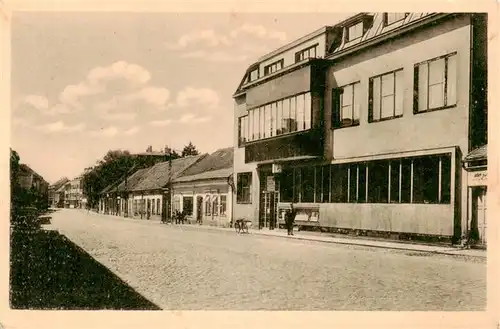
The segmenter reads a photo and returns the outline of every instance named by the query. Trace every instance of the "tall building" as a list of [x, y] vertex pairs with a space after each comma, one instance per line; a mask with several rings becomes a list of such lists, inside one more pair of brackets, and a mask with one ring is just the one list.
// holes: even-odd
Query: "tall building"
[[263, 56], [248, 68], [233, 97], [235, 102], [234, 171], [237, 193], [233, 216], [251, 218], [258, 227], [268, 227], [271, 221], [282, 222], [284, 213], [292, 203], [298, 211], [295, 221], [300, 227], [313, 226], [366, 233], [381, 233], [385, 235], [437, 237], [457, 241], [469, 235], [472, 223], [468, 214], [468, 178], [462, 162], [468, 153], [487, 143], [487, 18], [485, 14], [456, 13], [360, 13], [332, 26], [322, 28]]

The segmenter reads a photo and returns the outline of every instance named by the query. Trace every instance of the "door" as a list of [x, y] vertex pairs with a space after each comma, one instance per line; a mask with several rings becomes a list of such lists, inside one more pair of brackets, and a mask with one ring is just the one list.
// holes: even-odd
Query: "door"
[[486, 235], [487, 229], [486, 231], [487, 224], [486, 220], [487, 200], [487, 188], [478, 188], [477, 191], [476, 213], [477, 223], [478, 234], [479, 242], [486, 245]]
[[201, 222], [202, 217], [203, 205], [203, 197], [199, 196], [197, 198], [197, 208], [196, 217], [197, 221]]

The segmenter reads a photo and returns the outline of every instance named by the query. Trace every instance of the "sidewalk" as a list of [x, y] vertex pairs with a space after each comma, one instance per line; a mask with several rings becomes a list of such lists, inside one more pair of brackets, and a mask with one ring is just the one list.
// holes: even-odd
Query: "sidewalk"
[[[458, 247], [446, 246], [439, 246], [419, 244], [412, 242], [400, 242], [351, 237], [349, 236], [332, 236], [332, 234], [300, 231], [295, 231], [293, 236], [288, 236], [286, 230], [280, 229], [270, 230], [266, 228], [261, 230], [249, 228], [249, 234], [300, 240], [339, 244], [399, 250], [440, 254], [447, 255], [473, 257], [486, 258], [487, 254], [487, 250], [473, 249], [463, 249]], [[211, 230], [231, 232], [235, 232], [235, 228], [226, 228], [213, 226], [190, 224], [162, 224], [165, 225], [173, 225], [185, 228]], [[110, 215], [104, 215], [102, 216], [112, 217], [118, 219], [132, 221], [138, 221], [151, 224], [162, 225], [161, 222], [153, 220], [141, 220]], [[96, 215], [102, 215], [94, 212], [89, 213]]]

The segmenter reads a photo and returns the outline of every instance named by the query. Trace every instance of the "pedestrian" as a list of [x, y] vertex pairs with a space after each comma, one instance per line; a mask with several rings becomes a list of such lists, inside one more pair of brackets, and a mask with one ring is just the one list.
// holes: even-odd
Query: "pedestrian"
[[285, 223], [287, 227], [287, 234], [293, 236], [293, 230], [294, 222], [296, 214], [296, 211], [293, 206], [293, 203], [291, 203], [290, 206], [290, 210], [287, 214], [285, 218]]

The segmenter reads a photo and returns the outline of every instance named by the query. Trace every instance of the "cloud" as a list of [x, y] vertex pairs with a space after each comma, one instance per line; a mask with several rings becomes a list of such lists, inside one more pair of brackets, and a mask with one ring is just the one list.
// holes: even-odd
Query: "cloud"
[[140, 66], [135, 64], [131, 64], [124, 61], [118, 61], [109, 66], [105, 67], [97, 67], [92, 69], [89, 73], [87, 77], [87, 81], [90, 85], [94, 86], [98, 86], [102, 83], [106, 81], [117, 79], [123, 79], [132, 83], [143, 85], [147, 83], [151, 78], [151, 73], [144, 68]]
[[101, 128], [100, 130], [96, 130], [89, 132], [90, 136], [97, 137], [112, 137], [116, 136], [119, 132], [118, 128], [117, 128], [114, 126], [110, 126], [106, 128]]
[[125, 97], [126, 100], [143, 100], [148, 103], [153, 105], [160, 106], [164, 105], [169, 100], [170, 96], [170, 92], [167, 88], [153, 87], [144, 87], [138, 91], [130, 94]]
[[151, 127], [152, 126], [161, 127], [166, 126], [170, 124], [171, 124], [172, 120], [168, 119], [164, 120], [155, 120], [150, 122]]
[[182, 116], [179, 120], [180, 123], [191, 124], [202, 123], [211, 120], [211, 118], [207, 116], [201, 117], [197, 117], [193, 114], [189, 113], [191, 114], [186, 114]]
[[61, 133], [78, 132], [82, 132], [85, 128], [85, 124], [83, 123], [78, 124], [74, 125], [67, 125], [62, 121], [55, 121], [57, 122], [49, 123], [44, 125], [38, 126], [38, 130], [39, 130], [46, 133]]
[[209, 88], [200, 88], [186, 87], [177, 94], [176, 101], [174, 106], [181, 107], [188, 107], [194, 105], [206, 106], [209, 109], [214, 109], [218, 107], [220, 102], [220, 99], [217, 93], [213, 90]]
[[166, 48], [174, 51], [187, 50], [180, 56], [184, 58], [196, 58], [216, 62], [237, 62], [247, 60], [249, 52], [258, 53], [267, 52], [269, 47], [261, 45], [270, 41], [275, 47], [277, 42], [282, 43], [287, 40], [287, 36], [285, 32], [268, 29], [261, 25], [244, 24], [225, 34], [219, 34], [213, 30], [201, 30], [191, 32], [182, 36], [175, 43], [166, 43]]
[[23, 100], [25, 103], [30, 105], [41, 112], [43, 112], [47, 111], [49, 106], [47, 98], [42, 96], [36, 95], [27, 95]]
[[238, 55], [236, 56], [230, 53], [221, 51], [209, 52], [201, 50], [186, 53], [181, 55], [181, 57], [186, 58], [197, 58], [215, 62], [239, 62], [248, 59], [248, 55]]
[[132, 127], [127, 130], [125, 130], [123, 134], [129, 136], [134, 135], [139, 132], [140, 128], [141, 127], [135, 126], [133, 127]]

